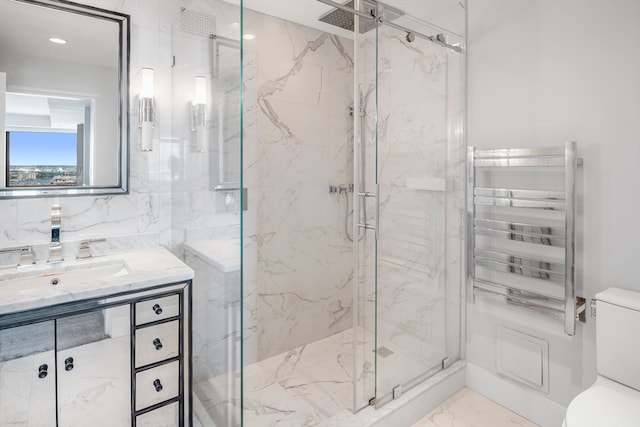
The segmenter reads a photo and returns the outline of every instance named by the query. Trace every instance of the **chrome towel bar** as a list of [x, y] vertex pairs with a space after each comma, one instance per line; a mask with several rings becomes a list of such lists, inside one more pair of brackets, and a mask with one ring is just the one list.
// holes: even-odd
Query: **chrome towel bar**
[[[584, 320], [585, 300], [576, 296], [575, 248], [576, 244], [576, 227], [575, 223], [577, 203], [576, 181], [577, 167], [584, 163], [577, 156], [577, 143], [568, 141], [564, 146], [553, 147], [482, 150], [467, 147], [467, 285], [471, 297], [482, 294], [497, 297], [509, 303], [528, 308], [564, 321], [564, 330], [569, 335], [574, 335], [576, 320]], [[486, 179], [501, 170], [516, 174], [519, 178], [516, 182], [527, 182], [528, 173], [539, 173], [550, 167], [562, 170], [564, 191], [533, 188], [507, 188], [503, 186], [477, 185], [479, 172]]]

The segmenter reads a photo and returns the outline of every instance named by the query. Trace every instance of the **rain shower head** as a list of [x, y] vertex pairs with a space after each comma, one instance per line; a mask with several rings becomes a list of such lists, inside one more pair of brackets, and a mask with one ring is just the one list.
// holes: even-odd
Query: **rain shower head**
[[[366, 13], [374, 17], [376, 13], [376, 5], [378, 8], [378, 14], [384, 21], [392, 21], [404, 15], [404, 11], [374, 0], [361, 0], [362, 9]], [[319, 17], [319, 21], [327, 23], [349, 31], [354, 31], [354, 13], [337, 8]], [[376, 27], [377, 23], [375, 19], [371, 19], [361, 18], [359, 25], [359, 33], [365, 33]], [[350, 0], [342, 5], [353, 10], [354, 6], [354, 0]]]

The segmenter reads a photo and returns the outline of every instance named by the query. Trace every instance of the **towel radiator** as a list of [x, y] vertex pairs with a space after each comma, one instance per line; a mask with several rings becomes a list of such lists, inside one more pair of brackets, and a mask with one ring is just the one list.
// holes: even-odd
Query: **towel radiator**
[[509, 303], [528, 308], [564, 321], [565, 333], [574, 336], [576, 320], [585, 321], [585, 299], [576, 295], [575, 249], [576, 245], [576, 213], [577, 203], [576, 182], [577, 168], [583, 164], [576, 154], [577, 142], [567, 142], [564, 146], [523, 149], [478, 150], [468, 146], [467, 157], [467, 287], [473, 301], [480, 294], [496, 296]]

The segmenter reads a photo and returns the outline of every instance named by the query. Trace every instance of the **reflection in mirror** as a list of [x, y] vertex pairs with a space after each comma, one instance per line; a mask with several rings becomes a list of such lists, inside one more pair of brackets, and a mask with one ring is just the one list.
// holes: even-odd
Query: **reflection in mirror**
[[0, 34], [0, 127], [2, 138], [0, 142], [0, 198], [95, 194], [120, 194], [128, 192], [128, 132], [129, 20], [127, 15], [58, 0], [1, 0], [0, 14], [3, 18]]
[[212, 39], [213, 70], [214, 84], [213, 100], [216, 116], [215, 127], [217, 131], [213, 153], [213, 181], [213, 189], [220, 190], [238, 189], [240, 185], [240, 118], [239, 114], [240, 108], [240, 42], [236, 40], [229, 39], [224, 37], [217, 36]]
[[91, 181], [91, 177], [85, 174], [84, 164], [90, 164], [91, 118], [92, 99], [65, 98], [15, 93], [7, 92], [6, 103], [6, 183], [6, 187], [45, 186], [76, 186]]

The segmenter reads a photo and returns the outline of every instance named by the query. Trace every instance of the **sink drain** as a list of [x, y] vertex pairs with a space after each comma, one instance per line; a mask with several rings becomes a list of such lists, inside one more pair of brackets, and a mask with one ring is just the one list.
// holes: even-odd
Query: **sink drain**
[[50, 284], [51, 286], [55, 286], [59, 284], [60, 284], [60, 279], [58, 278], [53, 278], [50, 280]]

